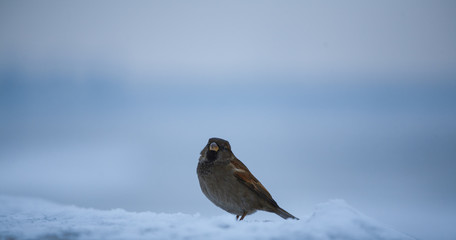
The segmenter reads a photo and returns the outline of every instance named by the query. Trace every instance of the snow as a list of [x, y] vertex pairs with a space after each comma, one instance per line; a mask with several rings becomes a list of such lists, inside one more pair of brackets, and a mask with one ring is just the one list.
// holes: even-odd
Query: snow
[[347, 204], [344, 200], [333, 200], [317, 205], [312, 214], [298, 221], [292, 220], [266, 221], [247, 220], [240, 222], [235, 221], [234, 216], [227, 214], [215, 217], [208, 217], [197, 214], [141, 212], [129, 212], [122, 209], [104, 210], [91, 209], [74, 206], [59, 205], [48, 201], [37, 199], [6, 196], [0, 196], [0, 239], [161, 239], [297, 239], [318, 240], [335, 239], [413, 239], [413, 238], [390, 228], [366, 216]]

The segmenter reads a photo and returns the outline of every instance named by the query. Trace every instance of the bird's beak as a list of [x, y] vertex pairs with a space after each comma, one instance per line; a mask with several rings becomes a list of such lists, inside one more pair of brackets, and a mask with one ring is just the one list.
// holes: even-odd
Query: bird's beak
[[214, 142], [212, 142], [209, 147], [209, 150], [217, 152], [219, 149], [218, 145]]

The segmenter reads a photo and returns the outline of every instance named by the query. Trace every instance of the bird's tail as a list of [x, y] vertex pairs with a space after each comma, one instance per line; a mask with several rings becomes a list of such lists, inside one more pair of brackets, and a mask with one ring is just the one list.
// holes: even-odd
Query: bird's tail
[[279, 207], [278, 206], [275, 210], [275, 213], [281, 217], [285, 219], [291, 218], [292, 219], [299, 220], [299, 218], [297, 218], [283, 209]]

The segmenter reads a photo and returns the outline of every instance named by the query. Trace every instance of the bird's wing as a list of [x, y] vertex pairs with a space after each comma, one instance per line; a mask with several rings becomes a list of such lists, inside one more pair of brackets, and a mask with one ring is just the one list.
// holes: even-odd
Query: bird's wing
[[258, 195], [258, 196], [274, 206], [274, 207], [278, 207], [277, 203], [275, 201], [270, 194], [266, 189], [260, 182], [259, 180], [255, 178], [251, 172], [248, 169], [241, 161], [237, 159], [234, 159], [230, 161], [234, 168], [234, 176], [243, 184]]

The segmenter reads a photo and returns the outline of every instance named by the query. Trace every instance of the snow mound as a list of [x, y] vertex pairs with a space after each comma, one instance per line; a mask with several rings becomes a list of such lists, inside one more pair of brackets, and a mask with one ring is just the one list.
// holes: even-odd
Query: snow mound
[[162, 239], [303, 239], [311, 240], [342, 239], [389, 239], [414, 239], [385, 226], [369, 218], [351, 207], [344, 200], [333, 200], [318, 205], [310, 216], [299, 221], [292, 220], [270, 221], [248, 221], [236, 222], [233, 216], [228, 214], [217, 217], [205, 217], [198, 214], [194, 215], [178, 213], [172, 214], [148, 212], [129, 212], [122, 209], [116, 209], [107, 211], [60, 205], [42, 200], [4, 196], [0, 196], [0, 239], [69, 239]]

